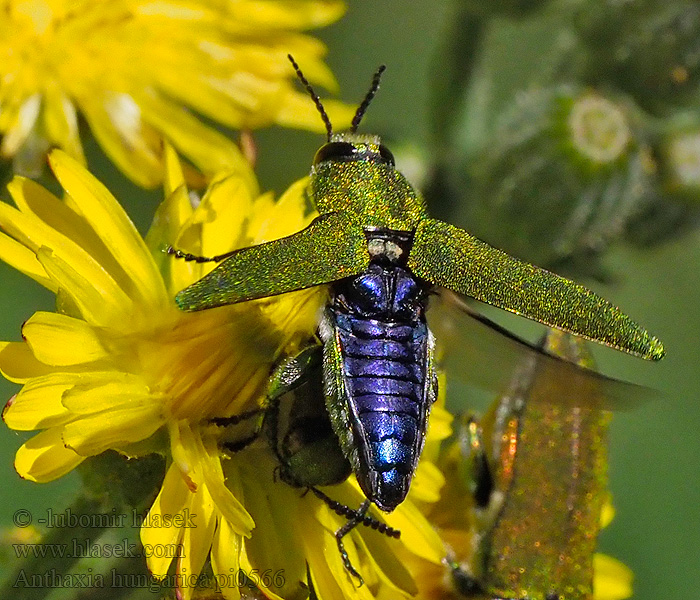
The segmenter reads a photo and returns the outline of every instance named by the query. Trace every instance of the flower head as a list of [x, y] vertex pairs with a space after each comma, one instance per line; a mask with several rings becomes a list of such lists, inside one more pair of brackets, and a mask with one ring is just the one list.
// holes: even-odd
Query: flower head
[[[113, 448], [130, 457], [157, 450], [170, 457], [162, 488], [150, 511], [141, 539], [145, 545], [182, 548], [175, 569], [183, 597], [191, 597], [196, 579], [209, 560], [217, 585], [228, 599], [240, 597], [240, 572], [270, 596], [297, 597], [304, 586], [313, 585], [320, 597], [371, 597], [376, 590], [387, 587], [403, 598], [417, 589], [410, 572], [398, 563], [394, 552], [400, 546], [434, 564], [444, 555], [443, 543], [413, 503], [435, 501], [442, 477], [429, 461], [421, 465], [408, 500], [390, 516], [372, 515], [403, 532], [400, 542], [360, 526], [346, 537], [346, 549], [367, 583], [360, 588], [344, 568], [333, 533], [347, 521], [314, 495], [305, 494], [276, 478], [278, 463], [264, 435], [240, 453], [222, 453], [221, 442], [226, 431], [210, 419], [240, 414], [263, 405], [270, 370], [281, 357], [294, 353], [315, 334], [319, 308], [326, 302], [323, 287], [206, 311], [184, 314], [173, 304], [174, 293], [202, 276], [209, 265], [174, 260], [160, 250], [169, 241], [198, 254], [215, 255], [239, 247], [278, 238], [304, 227], [314, 215], [306, 214], [305, 179], [293, 185], [276, 203], [270, 195], [259, 195], [248, 173], [218, 176], [195, 208], [189, 198], [174, 151], [168, 151], [167, 195], [144, 242], [111, 194], [75, 161], [60, 151], [52, 152], [49, 163], [67, 194], [62, 201], [28, 179], [16, 178], [9, 187], [17, 208], [0, 203], [0, 257], [57, 294], [58, 311], [36, 313], [23, 325], [24, 342], [5, 342], [0, 348], [0, 369], [7, 378], [24, 386], [4, 410], [4, 419], [12, 429], [42, 430], [18, 450], [15, 465], [21, 476], [39, 482], [58, 478], [88, 457]], [[345, 483], [324, 489], [333, 499], [358, 508], [363, 498], [353, 478]], [[438, 407], [434, 412], [430, 445], [449, 435], [449, 417]], [[154, 553], [147, 559], [151, 572], [162, 579], [171, 571], [173, 552], [166, 559]]]
[[[57, 146], [83, 161], [83, 150], [79, 135], [79, 115], [83, 116], [103, 150], [133, 180], [142, 186], [155, 186], [163, 179], [163, 140], [167, 140], [206, 175], [240, 166], [241, 154], [232, 142], [202, 121], [199, 115], [233, 128], [246, 129], [272, 124], [320, 130], [323, 126], [307, 96], [294, 88], [294, 74], [285, 56], [290, 52], [296, 56], [311, 81], [334, 90], [334, 77], [321, 61], [324, 45], [299, 31], [331, 23], [343, 14], [343, 3], [336, 0], [253, 1], [181, 0], [167, 2], [144, 0], [115, 0], [108, 2], [53, 0], [12, 0], [6, 4], [0, 29], [0, 131], [3, 135], [0, 154], [15, 158], [25, 170], [39, 164], [47, 147]], [[326, 102], [326, 107], [340, 123], [352, 114], [338, 103]]]

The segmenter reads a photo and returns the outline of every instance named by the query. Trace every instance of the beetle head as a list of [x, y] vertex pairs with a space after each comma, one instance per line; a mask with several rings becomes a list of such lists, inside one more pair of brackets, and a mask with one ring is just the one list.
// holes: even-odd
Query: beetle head
[[378, 136], [356, 134], [352, 133], [333, 134], [329, 142], [323, 145], [317, 152], [314, 158], [314, 165], [330, 161], [341, 162], [362, 161], [385, 164], [393, 167], [395, 163], [393, 155], [380, 141]]

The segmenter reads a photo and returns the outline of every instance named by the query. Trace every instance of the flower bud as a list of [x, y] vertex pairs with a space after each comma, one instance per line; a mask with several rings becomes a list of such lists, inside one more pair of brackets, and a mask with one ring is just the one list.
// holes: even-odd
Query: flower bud
[[652, 183], [654, 164], [647, 146], [641, 142], [632, 107], [593, 91], [564, 86], [525, 93], [506, 114], [482, 157], [471, 169], [470, 194], [467, 207], [470, 230], [498, 247], [537, 264], [552, 265], [584, 258], [600, 252], [613, 240], [623, 233], [628, 219], [644, 205]]
[[659, 187], [642, 213], [636, 216], [628, 226], [628, 238], [631, 242], [644, 247], [661, 242], [689, 230], [697, 228], [700, 223], [700, 127], [696, 122], [679, 124], [666, 133], [655, 145], [654, 152], [659, 162]]
[[676, 132], [664, 139], [659, 149], [662, 157], [661, 165], [662, 183], [665, 191], [671, 195], [700, 205], [700, 128], [697, 127], [693, 129]]

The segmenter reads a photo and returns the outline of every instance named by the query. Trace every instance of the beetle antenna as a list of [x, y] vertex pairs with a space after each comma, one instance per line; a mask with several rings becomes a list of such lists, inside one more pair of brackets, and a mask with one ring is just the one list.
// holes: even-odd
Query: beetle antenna
[[311, 85], [303, 74], [299, 66], [290, 53], [287, 56], [295, 71], [297, 76], [308, 92], [321, 116], [326, 128], [328, 141], [330, 142], [332, 135], [332, 125], [319, 97], [313, 89]]
[[370, 103], [378, 91], [381, 77], [386, 68], [386, 65], [381, 65], [374, 75], [371, 86], [369, 90], [361, 104], [358, 108], [352, 121], [350, 131], [355, 133]]

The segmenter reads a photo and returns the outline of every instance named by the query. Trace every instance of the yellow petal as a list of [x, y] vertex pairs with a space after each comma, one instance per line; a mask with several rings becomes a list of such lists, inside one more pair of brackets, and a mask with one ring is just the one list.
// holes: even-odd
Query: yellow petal
[[295, 525], [288, 512], [281, 514], [276, 508], [289, 507], [277, 495], [270, 497], [269, 488], [260, 481], [261, 475], [253, 476], [249, 472], [244, 475], [245, 497], [246, 505], [251, 509], [257, 527], [251, 537], [243, 541], [247, 556], [252, 566], [260, 572], [267, 568], [279, 569], [285, 573], [286, 582], [282, 589], [274, 590], [283, 597], [291, 592], [304, 577], [306, 570], [304, 557], [299, 550], [301, 542], [297, 535]]
[[[171, 465], [166, 474], [159, 493], [150, 509], [146, 519], [140, 529], [140, 538], [145, 550], [147, 565], [154, 577], [161, 579], [166, 576], [175, 554], [166, 550], [176, 548], [182, 538], [182, 529], [172, 517], [176, 515], [184, 515], [184, 510], [188, 505], [191, 494], [176, 466]], [[166, 552], [156, 552], [160, 549]]]
[[440, 497], [440, 491], [445, 483], [445, 477], [442, 472], [433, 463], [426, 461], [421, 461], [418, 465], [414, 478], [411, 484], [409, 499], [413, 501], [419, 501], [432, 503], [438, 501]]
[[[325, 126], [318, 113], [313, 103], [309, 101], [309, 97], [305, 94], [293, 91], [288, 91], [280, 105], [275, 117], [276, 124], [288, 127], [301, 128], [319, 132], [325, 132]], [[323, 104], [333, 126], [334, 131], [342, 131], [349, 127], [356, 109], [338, 101], [324, 99]]]
[[86, 220], [81, 210], [68, 195], [63, 202], [32, 180], [16, 176], [8, 186], [16, 205], [25, 214], [35, 217], [79, 246], [95, 259], [123, 288], [130, 289], [130, 280], [120, 262], [108, 249], [97, 233]]
[[[308, 533], [303, 539], [304, 552], [308, 565], [309, 575], [314, 589], [319, 600], [346, 600], [354, 597], [354, 593], [346, 597], [347, 584], [341, 587], [341, 582], [337, 580], [335, 574], [328, 566], [325, 555], [332, 552], [339, 553], [336, 543], [330, 544], [326, 540], [332, 536], [328, 535], [319, 536], [313, 532], [318, 531], [319, 525], [308, 511], [299, 511], [299, 524], [301, 529]], [[344, 579], [348, 574], [340, 574]]]
[[9, 265], [25, 274], [36, 281], [41, 285], [55, 293], [57, 290], [57, 284], [47, 276], [43, 268], [37, 259], [35, 253], [19, 242], [0, 232], [0, 258]]
[[240, 150], [225, 136], [206, 126], [188, 111], [164, 99], [145, 94], [138, 97], [138, 101], [143, 110], [144, 118], [148, 123], [164, 133], [164, 137], [195, 164], [203, 173], [211, 175], [223, 171], [244, 173], [248, 165]]
[[403, 545], [416, 555], [436, 564], [441, 564], [442, 560], [447, 553], [440, 537], [413, 502], [405, 501], [392, 513], [386, 516], [386, 522], [392, 527], [401, 531], [401, 541]]
[[418, 591], [416, 584], [408, 569], [403, 565], [397, 556], [395, 550], [392, 546], [403, 543], [399, 540], [390, 538], [380, 533], [366, 529], [359, 530], [358, 541], [378, 577], [391, 591], [392, 598], [412, 598]]
[[180, 160], [175, 150], [167, 141], [164, 145], [165, 159], [165, 170], [164, 189], [166, 198], [180, 188], [185, 185], [185, 181]]
[[192, 494], [191, 509], [191, 525], [183, 528], [182, 544], [184, 551], [178, 561], [178, 573], [186, 575], [184, 586], [179, 586], [184, 600], [190, 600], [194, 591], [194, 587], [191, 583], [191, 577], [200, 574], [208, 556], [212, 543], [216, 526], [215, 507], [205, 485]]
[[441, 406], [434, 406], [431, 411], [427, 436], [429, 441], [439, 441], [448, 438], [452, 432], [452, 425], [453, 417], [451, 413]]
[[630, 597], [633, 592], [632, 588], [633, 574], [631, 570], [619, 561], [609, 556], [597, 552], [593, 557], [594, 575], [593, 587], [595, 600], [623, 600]]
[[16, 114], [16, 119], [10, 128], [7, 129], [0, 145], [0, 150], [5, 157], [10, 157], [17, 153], [20, 147], [25, 141], [31, 132], [38, 117], [41, 105], [41, 94], [35, 93], [25, 99]]
[[162, 400], [151, 393], [140, 377], [124, 373], [108, 371], [81, 374], [75, 385], [64, 393], [62, 399], [62, 404], [72, 412], [78, 414], [92, 414], [107, 410], [150, 407], [155, 414], [162, 412]]
[[615, 510], [609, 495], [607, 499], [604, 503], [601, 512], [601, 524], [600, 522], [601, 529], [607, 527], [614, 518], [615, 514]]
[[56, 313], [36, 312], [22, 327], [23, 336], [37, 359], [48, 365], [57, 366], [66, 366], [92, 362], [109, 358], [109, 354], [105, 349], [96, 334], [95, 330], [82, 320]]
[[[105, 293], [105, 300], [101, 303], [108, 306], [112, 302], [120, 300], [128, 305], [130, 301], [119, 288], [111, 277], [94, 258], [67, 237], [44, 224], [39, 220], [26, 215], [4, 203], [0, 201], [0, 225], [12, 236], [26, 243], [35, 252], [45, 271], [46, 265], [38, 255], [42, 246], [50, 248], [55, 258], [70, 264], [72, 269], [78, 273], [84, 279], [91, 282], [93, 286], [101, 288]], [[11, 194], [15, 188], [8, 186]]]
[[82, 462], [85, 458], [64, 447], [62, 440], [60, 428], [52, 428], [33, 437], [20, 447], [15, 456], [15, 467], [19, 475], [26, 479], [37, 482], [48, 482], [65, 475]]
[[[284, 193], [277, 202], [273, 202], [271, 196], [265, 195], [257, 198], [252, 212], [257, 218], [251, 220], [248, 229], [248, 235], [258, 244], [284, 237], [300, 231], [316, 216], [315, 212], [305, 217], [307, 203], [306, 192], [308, 187], [309, 179], [306, 177], [292, 184]], [[265, 210], [262, 205], [269, 201], [269, 209]]]
[[[92, 307], [101, 311], [117, 306], [129, 310], [131, 302], [114, 280], [96, 260], [74, 242], [36, 218], [26, 215], [4, 203], [0, 202], [0, 225], [11, 235], [26, 244], [35, 252], [46, 273], [51, 277], [45, 259], [50, 256], [52, 262], [69, 263], [71, 270], [77, 274], [84, 288], [90, 281], [90, 287], [99, 289], [102, 296], [98, 306]], [[60, 279], [57, 284], [70, 292], [75, 291], [70, 287], [62, 286]], [[10, 193], [17, 189], [10, 186]], [[51, 250], [44, 249], [42, 258], [42, 247], [47, 247]]]
[[255, 526], [253, 519], [245, 508], [226, 486], [219, 453], [215, 455], [209, 453], [203, 463], [204, 476], [208, 489], [215, 503], [219, 508], [223, 518], [227, 520], [230, 526], [238, 535], [250, 536], [252, 530]]
[[241, 596], [240, 591], [240, 581], [239, 577], [241, 542], [241, 536], [236, 533], [226, 519], [219, 519], [211, 550], [211, 558], [212, 568], [224, 596], [228, 600], [239, 600]]
[[155, 262], [162, 275], [164, 281], [168, 282], [172, 295], [191, 283], [195, 280], [193, 263], [175, 258], [165, 252], [166, 247], [177, 244], [176, 240], [184, 222], [191, 217], [193, 209], [186, 189], [184, 185], [174, 191], [157, 209], [150, 228], [146, 236], [146, 243], [150, 249]]
[[95, 455], [109, 449], [147, 439], [163, 424], [159, 404], [145, 399], [141, 399], [121, 407], [112, 409], [86, 416], [66, 425], [63, 434], [63, 441], [66, 446], [83, 456]]
[[56, 150], [51, 153], [49, 158], [52, 169], [62, 186], [80, 207], [82, 213], [108, 249], [128, 270], [132, 283], [140, 298], [151, 307], [159, 307], [167, 297], [162, 279], [141, 236], [120, 205], [104, 186], [76, 161], [63, 152]]
[[24, 342], [0, 342], [0, 373], [9, 380], [15, 383], [26, 383], [30, 378], [41, 377], [49, 374], [55, 370], [37, 361], [29, 346]]
[[81, 99], [81, 109], [94, 135], [106, 153], [130, 179], [140, 186], [148, 188], [156, 187], [161, 181], [163, 173], [162, 154], [162, 136], [152, 127], [142, 121], [140, 108], [128, 94], [116, 94], [108, 100], [85, 98]]
[[[223, 517], [227, 519], [238, 534], [249, 536], [251, 531], [255, 526], [253, 519], [240, 502], [225, 485], [225, 480], [221, 464], [221, 454], [215, 440], [211, 441], [208, 448], [203, 442], [200, 430], [188, 422], [182, 421], [178, 423], [177, 433], [172, 436], [173, 455], [180, 465], [186, 465], [184, 472], [189, 476], [196, 479], [198, 485], [205, 484], [208, 489], [208, 493], [212, 495]], [[189, 465], [198, 465], [198, 473], [191, 469]]]
[[17, 430], [31, 430], [51, 427], [65, 423], [73, 418], [69, 410], [62, 405], [62, 395], [76, 383], [76, 374], [54, 373], [47, 375], [33, 378], [27, 382], [17, 395], [8, 403], [3, 413], [3, 418], [8, 427]]
[[74, 104], [58, 87], [49, 85], [44, 89], [43, 119], [47, 137], [56, 145], [62, 148], [84, 164], [85, 159], [79, 135], [77, 112]]
[[61, 259], [46, 248], [41, 248], [37, 253], [37, 257], [48, 275], [53, 278], [61, 289], [73, 302], [84, 319], [92, 324], [104, 326], [113, 326], [116, 322], [125, 326], [135, 318], [133, 302], [116, 284], [106, 272], [94, 264], [84, 265], [80, 259], [72, 260], [73, 264], [78, 263], [78, 269], [73, 268], [69, 263]]
[[338, 20], [344, 13], [346, 9], [343, 1], [329, 0], [322, 2], [315, 0], [309, 0], [290, 2], [250, 0], [244, 4], [234, 3], [227, 4], [227, 8], [234, 21], [238, 21], [252, 27], [305, 29], [324, 26]]
[[213, 184], [206, 193], [200, 205], [193, 215], [192, 223], [199, 223], [203, 224], [201, 238], [201, 250], [204, 255], [214, 255], [226, 252], [236, 247], [235, 243], [240, 237], [247, 217], [251, 211], [252, 199], [249, 187], [244, 179], [236, 175], [224, 179]]
[[[339, 552], [335, 538], [334, 533], [341, 521], [325, 504], [319, 503], [315, 513], [316, 523], [310, 522], [303, 516], [304, 511], [298, 511], [298, 518], [304, 531], [309, 532], [304, 540], [305, 553], [314, 585], [320, 599], [353, 598], [374, 600], [368, 585], [357, 587], [357, 580], [346, 570]], [[353, 531], [343, 539], [344, 545], [352, 564], [357, 568], [362, 570], [355, 543], [357, 532]], [[313, 530], [318, 531], [319, 523], [324, 527], [317, 535], [309, 535]]]

